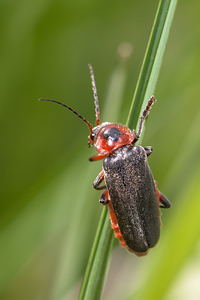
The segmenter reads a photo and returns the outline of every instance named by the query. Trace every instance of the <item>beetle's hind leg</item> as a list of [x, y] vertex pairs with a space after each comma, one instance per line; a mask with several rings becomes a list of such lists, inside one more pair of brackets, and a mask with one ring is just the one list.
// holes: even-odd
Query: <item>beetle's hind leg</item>
[[[123, 238], [120, 230], [119, 227], [114, 209], [107, 189], [102, 193], [99, 202], [104, 205], [108, 205], [109, 215], [109, 217], [111, 221], [111, 227], [114, 231], [114, 233], [115, 237], [119, 239], [121, 246], [127, 246]], [[104, 170], [102, 170], [98, 175], [94, 181], [93, 186], [96, 190], [106, 189], [106, 185], [100, 186], [101, 183], [104, 179]]]
[[125, 240], [124, 242], [124, 237], [123, 239], [122, 234], [119, 227], [116, 216], [111, 200], [109, 198], [108, 203], [109, 216], [111, 223], [111, 227], [114, 231], [115, 238], [118, 238], [120, 243], [122, 247], [127, 246]]
[[164, 194], [163, 194], [159, 191], [160, 192], [159, 199], [160, 204], [160, 208], [170, 208], [171, 206], [171, 204]]
[[114, 231], [115, 238], [118, 238], [120, 242], [121, 246], [127, 246], [123, 238], [120, 230], [119, 227], [116, 216], [112, 203], [109, 196], [108, 190], [105, 190], [102, 194], [99, 201], [100, 201], [100, 203], [104, 205], [108, 205], [109, 215], [109, 216], [111, 223], [111, 227]]
[[171, 206], [171, 204], [164, 194], [161, 193], [157, 187], [158, 183], [155, 181], [154, 180], [155, 185], [156, 193], [158, 204], [159, 207], [162, 208], [170, 208]]

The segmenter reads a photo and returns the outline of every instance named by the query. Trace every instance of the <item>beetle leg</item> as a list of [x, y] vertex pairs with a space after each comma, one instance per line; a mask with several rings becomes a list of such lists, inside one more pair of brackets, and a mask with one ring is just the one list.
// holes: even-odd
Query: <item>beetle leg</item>
[[152, 153], [153, 149], [151, 146], [146, 146], [148, 147], [144, 147], [145, 151], [148, 157], [151, 153]]
[[106, 154], [97, 154], [89, 158], [89, 161], [95, 161], [103, 159], [107, 156], [109, 155]]
[[99, 200], [100, 203], [104, 205], [107, 205], [110, 200], [109, 199], [108, 190], [107, 190], [103, 192]]
[[140, 118], [138, 130], [137, 134], [136, 134], [134, 139], [133, 144], [137, 142], [136, 141], [140, 138], [142, 131], [145, 118], [149, 115], [150, 111], [150, 110], [152, 106], [156, 101], [153, 95], [148, 102], [148, 105], [147, 103], [146, 107], [143, 112], [141, 117]]
[[111, 223], [111, 227], [114, 231], [114, 233], [115, 237], [119, 239], [121, 246], [127, 246], [123, 238], [120, 230], [119, 227], [116, 216], [112, 203], [109, 196], [108, 190], [105, 190], [102, 194], [99, 201], [100, 201], [100, 203], [104, 205], [108, 205], [109, 215], [109, 216]]
[[164, 194], [160, 193], [160, 195], [159, 200], [161, 204], [160, 207], [163, 208], [170, 208], [171, 206], [171, 204]]
[[99, 186], [104, 179], [104, 170], [102, 170], [98, 175], [94, 181], [93, 183], [93, 187], [97, 190], [105, 189], [106, 187], [105, 185], [101, 186]]
[[156, 194], [158, 203], [158, 206], [161, 208], [170, 208], [171, 206], [170, 202], [169, 201], [164, 194], [161, 193], [157, 187], [157, 184], [159, 184], [155, 181], [154, 180], [156, 190]]
[[110, 199], [108, 199], [108, 203], [109, 217], [111, 221], [111, 227], [114, 231], [115, 238], [118, 238], [120, 242], [121, 246], [127, 246], [126, 243], [123, 238], [120, 230], [119, 227], [116, 216], [112, 203]]

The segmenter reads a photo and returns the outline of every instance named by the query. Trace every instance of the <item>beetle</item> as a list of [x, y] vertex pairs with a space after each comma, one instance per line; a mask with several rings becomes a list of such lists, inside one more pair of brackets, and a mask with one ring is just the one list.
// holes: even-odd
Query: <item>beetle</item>
[[[159, 240], [161, 223], [160, 219], [161, 213], [159, 208], [168, 208], [171, 206], [169, 200], [157, 189], [157, 183], [154, 179], [148, 163], [147, 158], [153, 151], [152, 146], [144, 147], [136, 144], [140, 137], [142, 132], [144, 121], [149, 114], [152, 106], [156, 100], [152, 95], [146, 106], [139, 121], [138, 133], [121, 124], [106, 122], [100, 123], [99, 103], [92, 65], [89, 65], [94, 99], [96, 118], [96, 126], [94, 127], [83, 117], [71, 108], [61, 102], [49, 99], [41, 99], [39, 100], [53, 102], [63, 106], [69, 109], [86, 123], [90, 131], [88, 138], [88, 146], [93, 145], [99, 153], [89, 158], [90, 161], [95, 161], [103, 159], [103, 168], [94, 181], [93, 186], [96, 190], [100, 190], [105, 189], [100, 198], [100, 203], [108, 206], [111, 223], [111, 227], [113, 228], [115, 237], [119, 239], [121, 246], [125, 246], [129, 251], [139, 256], [143, 256], [147, 254], [150, 248], [154, 247]], [[104, 179], [106, 185], [101, 185]]]

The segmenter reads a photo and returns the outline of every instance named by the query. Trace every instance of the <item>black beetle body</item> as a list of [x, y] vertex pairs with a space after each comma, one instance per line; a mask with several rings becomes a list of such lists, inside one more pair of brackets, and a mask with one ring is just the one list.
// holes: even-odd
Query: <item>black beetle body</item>
[[[110, 221], [116, 238], [118, 238], [121, 245], [137, 255], [142, 256], [147, 254], [149, 249], [156, 245], [159, 239], [161, 222], [160, 217], [161, 213], [159, 208], [170, 208], [170, 201], [158, 190], [156, 181], [154, 181], [147, 159], [152, 152], [152, 147], [143, 147], [134, 144], [139, 140], [142, 133], [143, 125], [150, 112], [152, 106], [156, 101], [153, 95], [149, 100], [140, 118], [137, 133], [124, 125], [108, 122], [100, 123], [99, 103], [97, 93], [92, 66], [89, 66], [92, 82], [92, 87], [94, 95], [94, 99], [96, 116], [96, 126], [94, 127], [83, 117], [71, 108], [61, 102], [49, 99], [40, 99], [40, 100], [53, 102], [63, 106], [71, 111], [86, 123], [90, 131], [88, 138], [88, 146], [94, 145], [98, 153], [89, 158], [90, 161], [97, 161], [103, 159], [103, 169], [94, 180], [93, 187], [97, 190], [105, 189], [100, 198], [100, 203], [108, 206]], [[101, 184], [105, 178], [105, 186]]]
[[160, 221], [155, 186], [152, 174], [148, 164], [146, 150], [141, 146], [124, 146], [118, 149], [111, 155], [105, 158], [103, 162], [104, 178], [116, 216], [120, 231], [129, 249], [130, 250], [136, 253], [143, 253], [156, 244], [159, 238], [160, 232]]

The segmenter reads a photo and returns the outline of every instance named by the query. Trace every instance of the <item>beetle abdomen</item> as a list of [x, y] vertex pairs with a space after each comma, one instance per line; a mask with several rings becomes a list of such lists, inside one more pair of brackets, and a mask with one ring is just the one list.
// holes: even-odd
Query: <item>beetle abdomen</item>
[[142, 146], [124, 146], [118, 149], [111, 155], [104, 159], [103, 165], [105, 176], [105, 180], [113, 207], [116, 215], [120, 230], [127, 245], [132, 251], [139, 253], [145, 252], [156, 244], [159, 238], [160, 232], [160, 220], [155, 188], [153, 177], [147, 161], [146, 152]]

